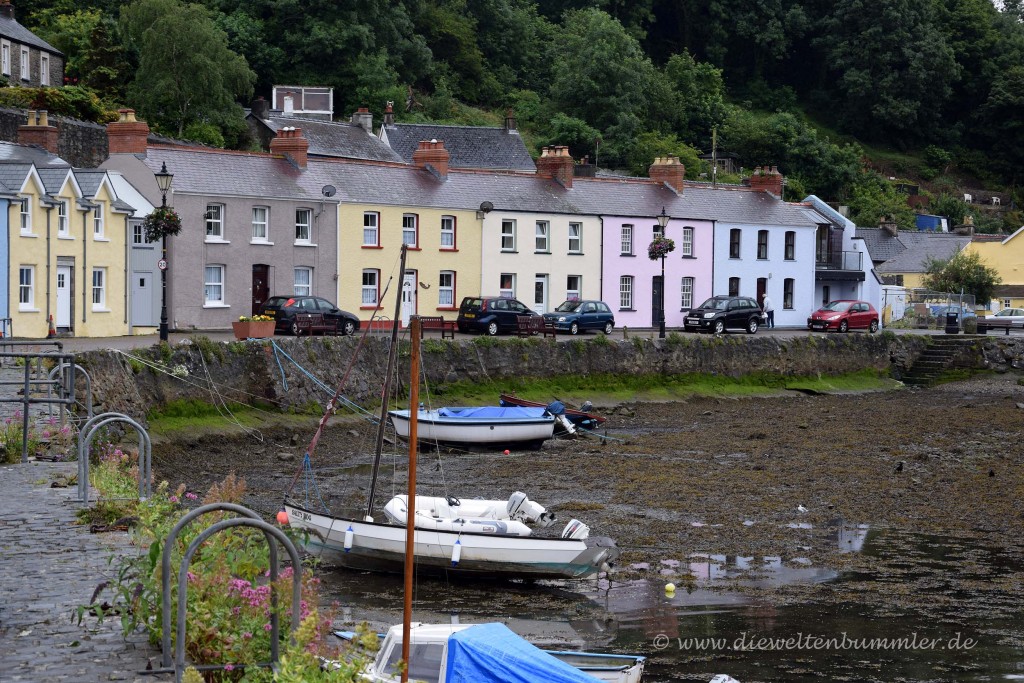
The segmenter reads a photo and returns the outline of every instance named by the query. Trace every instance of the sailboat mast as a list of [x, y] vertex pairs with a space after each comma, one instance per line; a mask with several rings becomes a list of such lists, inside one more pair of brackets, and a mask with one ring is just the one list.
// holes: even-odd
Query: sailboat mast
[[[418, 437], [418, 398], [420, 347], [420, 332], [421, 320], [413, 317], [410, 328], [412, 347], [410, 361], [410, 410], [408, 480], [405, 560], [404, 571], [404, 600], [402, 654], [402, 660], [408, 665], [410, 652], [414, 556], [414, 546], [417, 451]], [[402, 669], [401, 682], [408, 682], [408, 666]]]
[[[390, 394], [392, 377], [394, 372], [397, 355], [397, 341], [402, 299], [402, 289], [401, 285], [397, 290], [387, 368], [383, 388], [381, 412], [376, 435], [375, 452], [365, 517], [366, 521], [371, 521], [375, 490], [383, 446], [384, 433], [388, 416], [388, 401]], [[404, 283], [407, 252], [407, 245], [403, 244], [401, 248], [400, 269], [400, 277]]]

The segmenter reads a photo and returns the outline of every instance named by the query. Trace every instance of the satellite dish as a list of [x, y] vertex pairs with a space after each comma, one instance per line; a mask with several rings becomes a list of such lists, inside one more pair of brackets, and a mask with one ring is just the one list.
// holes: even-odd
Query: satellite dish
[[328, 198], [332, 197], [336, 194], [337, 190], [333, 185], [325, 185], [322, 189], [323, 196]]
[[483, 201], [480, 206], [480, 210], [486, 213], [492, 211], [494, 207], [492, 202], [488, 201]]

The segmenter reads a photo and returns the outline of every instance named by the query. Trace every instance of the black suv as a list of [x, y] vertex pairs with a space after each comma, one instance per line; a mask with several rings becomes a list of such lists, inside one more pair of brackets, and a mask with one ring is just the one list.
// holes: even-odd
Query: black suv
[[750, 334], [755, 334], [762, 321], [762, 311], [753, 298], [738, 296], [715, 296], [708, 299], [698, 307], [690, 310], [684, 321], [684, 330], [696, 332], [704, 331], [719, 334], [728, 329], [743, 329]]
[[360, 327], [360, 321], [355, 315], [340, 309], [325, 299], [313, 296], [293, 296], [274, 296], [267, 300], [260, 309], [259, 314], [274, 317], [276, 322], [275, 330], [298, 335], [301, 329], [295, 324], [296, 315], [300, 313], [317, 313], [322, 314], [324, 321], [331, 323], [332, 328], [336, 322], [337, 333], [344, 335], [354, 334]]
[[472, 332], [485, 332], [489, 335], [493, 336], [501, 332], [513, 332], [517, 330], [518, 324], [518, 316], [532, 316], [534, 312], [516, 299], [505, 297], [465, 297], [461, 303], [457, 320], [458, 330], [463, 333]]

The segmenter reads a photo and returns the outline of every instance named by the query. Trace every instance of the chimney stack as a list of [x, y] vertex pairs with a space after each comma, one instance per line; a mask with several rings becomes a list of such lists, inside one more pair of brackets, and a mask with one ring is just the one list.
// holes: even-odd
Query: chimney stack
[[373, 130], [373, 116], [366, 107], [360, 107], [351, 117], [350, 122], [359, 126], [365, 130], [368, 134], [372, 134]]
[[47, 110], [34, 111], [30, 110], [28, 114], [28, 123], [18, 127], [18, 143], [25, 145], [34, 145], [45, 149], [54, 155], [58, 155], [58, 129], [48, 123]]
[[890, 215], [880, 217], [879, 226], [888, 234], [893, 237], [898, 237], [898, 227], [894, 217]]
[[541, 156], [536, 163], [536, 174], [541, 177], [555, 180], [568, 189], [572, 187], [575, 163], [566, 146], [543, 147]]
[[394, 125], [393, 101], [388, 101], [385, 109], [383, 122], [385, 126]]
[[262, 120], [266, 120], [269, 119], [270, 107], [270, 103], [261, 96], [259, 96], [252, 102], [251, 109], [252, 114]]
[[666, 184], [676, 191], [681, 196], [684, 190], [685, 167], [676, 156], [671, 156], [667, 157], [659, 157], [655, 159], [653, 164], [649, 168], [649, 177], [653, 180], [657, 182]]
[[138, 154], [145, 155], [147, 150], [147, 141], [150, 130], [146, 122], [136, 121], [134, 109], [119, 109], [119, 121], [107, 123], [108, 148], [109, 154]]
[[517, 130], [517, 123], [512, 108], [508, 108], [506, 112], [505, 121], [505, 127], [506, 131], [511, 132]]
[[13, 20], [15, 19], [14, 6], [7, 0], [2, 0], [0, 3], [0, 17], [4, 17]]
[[782, 196], [783, 177], [779, 172], [776, 166], [756, 167], [749, 181], [750, 187], [757, 190], [766, 191], [779, 198]]
[[289, 127], [282, 127], [270, 142], [270, 153], [283, 155], [299, 168], [304, 170], [307, 166], [309, 141], [302, 136], [301, 128]]
[[450, 157], [450, 153], [445, 149], [443, 141], [440, 142], [433, 138], [432, 140], [419, 142], [419, 146], [413, 153], [413, 163], [420, 168], [431, 168], [443, 179], [447, 176]]

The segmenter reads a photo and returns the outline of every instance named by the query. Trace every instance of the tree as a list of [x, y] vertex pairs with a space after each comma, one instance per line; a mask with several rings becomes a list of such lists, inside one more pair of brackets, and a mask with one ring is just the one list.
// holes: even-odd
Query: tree
[[999, 274], [994, 268], [986, 266], [976, 252], [964, 250], [945, 260], [929, 259], [926, 263], [926, 274], [922, 282], [925, 288], [940, 292], [959, 293], [962, 289], [965, 294], [972, 294], [978, 304], [986, 303], [991, 300], [997, 286], [1003, 283]]
[[255, 77], [244, 58], [229, 50], [226, 33], [215, 25], [209, 12], [199, 5], [182, 3], [178, 0], [137, 0], [122, 10], [121, 20], [125, 34], [139, 52], [139, 65], [135, 80], [129, 88], [129, 96], [143, 114], [151, 121], [182, 134], [186, 126], [197, 121], [206, 121], [222, 126], [232, 119], [242, 119], [242, 111], [235, 98], [250, 98]]

